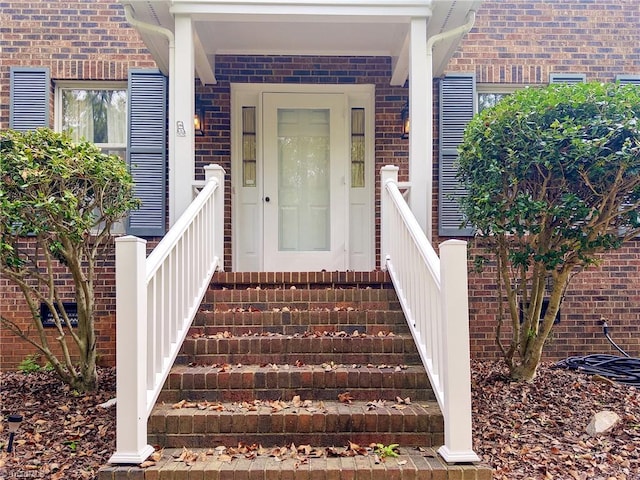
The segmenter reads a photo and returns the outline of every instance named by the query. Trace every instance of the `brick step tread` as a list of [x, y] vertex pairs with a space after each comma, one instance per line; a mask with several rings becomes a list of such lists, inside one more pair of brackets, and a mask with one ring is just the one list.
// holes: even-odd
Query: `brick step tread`
[[213, 354], [181, 354], [176, 359], [177, 364], [219, 364], [227, 362], [234, 364], [273, 364], [277, 363], [294, 365], [299, 364], [309, 364], [315, 362], [329, 362], [334, 361], [343, 364], [353, 364], [360, 365], [370, 362], [381, 364], [417, 364], [421, 361], [418, 352], [401, 354], [395, 353], [381, 353], [359, 352], [341, 353], [324, 352], [320, 353], [271, 353], [227, 354], [223, 353]]
[[283, 303], [283, 306], [291, 304], [327, 304], [324, 306], [354, 306], [364, 303], [399, 305], [397, 294], [393, 288], [386, 289], [364, 288], [274, 288], [226, 288], [218, 289], [210, 286], [205, 297], [207, 302], [234, 303], [239, 302], [246, 303], [250, 302], [269, 303]]
[[[361, 391], [366, 394], [373, 392], [378, 393], [374, 398], [366, 397], [366, 400], [384, 399], [393, 400], [398, 396], [406, 397], [402, 392], [417, 392], [410, 398], [423, 399], [430, 399], [433, 395], [426, 371], [422, 365], [392, 365], [388, 366], [350, 365], [264, 365], [229, 365], [215, 366], [211, 365], [193, 366], [175, 364], [172, 369], [160, 395], [174, 391], [183, 398], [190, 393], [200, 399], [216, 397], [206, 395], [217, 395], [235, 391], [249, 391], [254, 390], [258, 393], [272, 392], [268, 398], [280, 398], [287, 400], [300, 393], [295, 392], [327, 392], [323, 398], [335, 391], [349, 391], [355, 396]], [[261, 397], [247, 397], [246, 400]], [[337, 398], [337, 395], [328, 398]]]
[[388, 336], [390, 332], [397, 336], [410, 333], [407, 323], [403, 319], [403, 323], [391, 324], [365, 324], [361, 323], [345, 324], [293, 324], [265, 325], [252, 323], [246, 324], [198, 324], [194, 322], [189, 329], [188, 336], [221, 336], [228, 335], [237, 337], [278, 335], [295, 336], [329, 336], [343, 333], [352, 335], [357, 332], [366, 336]]
[[309, 333], [289, 335], [274, 333], [235, 335], [227, 330], [210, 334], [191, 333], [185, 340], [181, 349], [180, 354], [236, 354], [240, 353], [261, 354], [269, 354], [324, 353], [328, 354], [337, 353], [394, 353], [399, 354], [418, 353], [413, 338], [410, 334], [389, 335], [382, 333], [378, 335], [364, 335], [357, 331], [351, 334], [323, 334], [317, 335]]
[[152, 411], [149, 421], [149, 434], [209, 434], [242, 433], [267, 435], [309, 433], [327, 434], [340, 433], [443, 433], [443, 417], [436, 401], [412, 402], [408, 405], [395, 402], [373, 402], [353, 401], [349, 403], [334, 401], [301, 400], [285, 402], [277, 400], [273, 401], [239, 402], [198, 402], [189, 403], [181, 402], [176, 405], [185, 405], [180, 409], [169, 403], [158, 403]]
[[[336, 388], [283, 388], [273, 389], [239, 388], [224, 390], [163, 390], [158, 397], [158, 401], [175, 403], [184, 399], [198, 401], [203, 400], [229, 402], [260, 400], [274, 400], [292, 397], [298, 395], [304, 398], [313, 398], [325, 401], [337, 399], [340, 394], [348, 392], [355, 400], [368, 401], [382, 397], [380, 390], [376, 388], [361, 388], [348, 390]], [[416, 401], [432, 400], [436, 397], [431, 389], [386, 388], [383, 396], [387, 398], [394, 397], [409, 398]]]
[[[394, 404], [370, 409], [365, 402], [355, 402], [348, 404], [335, 401], [311, 402], [309, 407], [293, 407], [291, 402], [285, 404], [290, 406], [279, 411], [269, 406], [253, 407], [254, 402], [238, 403], [207, 403], [201, 408], [174, 408], [169, 404], [157, 404], [149, 419], [148, 442], [166, 447], [211, 447], [222, 444], [231, 445], [241, 443], [273, 446], [287, 443], [302, 444], [314, 444], [327, 446], [352, 442], [365, 445], [373, 442], [431, 446], [443, 442], [443, 419], [436, 402], [416, 402], [406, 405]], [[269, 405], [283, 405], [282, 401], [265, 402]], [[394, 405], [404, 409], [394, 409]], [[216, 408], [225, 408], [221, 412]]]
[[492, 480], [492, 471], [487, 465], [449, 465], [440, 458], [435, 448], [425, 447], [418, 449], [401, 447], [397, 458], [387, 457], [383, 462], [377, 463], [374, 455], [359, 455], [351, 457], [332, 457], [308, 458], [306, 462], [294, 457], [283, 460], [274, 456], [260, 455], [253, 459], [238, 455], [230, 461], [221, 461], [220, 457], [207, 448], [203, 449], [191, 449], [188, 453], [199, 459], [192, 463], [177, 461], [184, 451], [182, 448], [164, 450], [162, 458], [154, 465], [145, 469], [139, 467], [123, 466], [105, 466], [98, 473], [97, 480], [286, 480], [377, 480], [381, 479], [402, 480]]
[[238, 443], [245, 442], [267, 446], [276, 446], [288, 442], [298, 445], [313, 444], [325, 446], [331, 446], [335, 444], [347, 444], [351, 442], [363, 445], [374, 443], [381, 443], [388, 444], [399, 443], [406, 446], [432, 446], [443, 443], [444, 437], [442, 433], [417, 432], [400, 433], [394, 432], [363, 432], [327, 433], [236, 433], [204, 434], [198, 433], [190, 434], [178, 434], [172, 433], [148, 434], [147, 441], [153, 445], [157, 445], [167, 448], [174, 448], [185, 447], [190, 448], [213, 447], [223, 444], [237, 445]]
[[216, 272], [213, 277], [211, 283], [212, 288], [242, 288], [253, 287], [290, 288], [291, 286], [311, 288], [392, 288], [391, 279], [387, 272], [379, 271], [357, 272], [336, 271], [332, 272], [323, 271], [321, 272]]
[[378, 327], [375, 333], [381, 330], [394, 331], [401, 326], [405, 332], [407, 324], [402, 310], [381, 310], [303, 310], [275, 311], [269, 308], [251, 311], [241, 311], [237, 309], [214, 310], [203, 308], [196, 314], [193, 324], [195, 326], [213, 327], [219, 329], [234, 326], [253, 326], [260, 327], [283, 326], [304, 326], [307, 330], [338, 331], [354, 326], [368, 332], [370, 328]]

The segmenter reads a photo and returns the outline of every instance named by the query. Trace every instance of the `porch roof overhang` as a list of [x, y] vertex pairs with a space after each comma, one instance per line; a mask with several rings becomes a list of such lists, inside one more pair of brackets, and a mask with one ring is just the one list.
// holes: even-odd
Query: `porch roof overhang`
[[[257, 55], [368, 56], [387, 56], [393, 59], [392, 85], [404, 85], [409, 75], [410, 22], [412, 18], [428, 18], [427, 38], [460, 26], [466, 22], [469, 11], [477, 9], [482, 0], [206, 0], [121, 0], [122, 4], [130, 6], [137, 21], [174, 31], [175, 15], [189, 15], [193, 21], [196, 76], [205, 84], [215, 83], [215, 56], [226, 54]], [[169, 74], [169, 42], [165, 36], [146, 29], [139, 29], [140, 35], [163, 73]], [[435, 44], [433, 51], [433, 77], [442, 75], [449, 59], [454, 53], [461, 38], [462, 34], [444, 39]]]

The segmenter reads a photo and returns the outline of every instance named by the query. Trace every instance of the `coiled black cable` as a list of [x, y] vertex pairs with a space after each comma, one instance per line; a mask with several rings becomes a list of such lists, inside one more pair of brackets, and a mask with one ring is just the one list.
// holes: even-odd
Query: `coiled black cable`
[[556, 363], [553, 367], [573, 369], [589, 374], [598, 375], [626, 385], [640, 387], [640, 358], [626, 357], [604, 354], [591, 354], [593, 355], [568, 357], [568, 358]]
[[614, 355], [602, 354], [595, 354], [584, 356], [573, 356], [556, 363], [553, 367], [573, 369], [589, 374], [598, 375], [626, 385], [640, 387], [640, 358], [631, 357], [614, 342], [610, 337], [606, 320], [602, 318], [603, 333], [608, 340], [624, 357]]

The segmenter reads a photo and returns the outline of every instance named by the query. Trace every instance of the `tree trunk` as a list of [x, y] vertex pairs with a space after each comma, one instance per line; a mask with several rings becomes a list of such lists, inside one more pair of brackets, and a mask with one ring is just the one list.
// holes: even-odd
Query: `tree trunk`
[[77, 378], [73, 379], [70, 385], [75, 390], [79, 392], [88, 392], [97, 390], [98, 386], [98, 377], [95, 362], [91, 364], [83, 364], [80, 369], [81, 375]]
[[510, 379], [519, 382], [532, 382], [535, 378], [542, 353], [542, 348], [529, 351], [527, 357], [518, 364], [513, 366], [510, 370]]

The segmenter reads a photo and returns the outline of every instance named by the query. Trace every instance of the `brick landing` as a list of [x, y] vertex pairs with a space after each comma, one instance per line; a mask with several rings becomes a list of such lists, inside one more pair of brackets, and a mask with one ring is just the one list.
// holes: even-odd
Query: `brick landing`
[[[376, 463], [374, 455], [365, 456], [312, 458], [303, 463], [295, 459], [279, 461], [272, 457], [261, 457], [251, 460], [241, 457], [228, 462], [217, 461], [215, 455], [208, 455], [206, 459], [197, 461], [190, 465], [175, 460], [182, 454], [182, 449], [166, 449], [162, 459], [154, 466], [144, 469], [137, 467], [106, 467], [99, 473], [99, 480], [162, 480], [166, 479], [185, 480], [488, 480], [492, 478], [491, 470], [486, 467], [471, 465], [446, 465], [433, 448], [426, 448], [419, 452], [415, 449], [401, 448], [398, 458], [385, 458], [384, 462]], [[203, 449], [193, 449], [193, 454], [202, 454], [208, 451]]]

